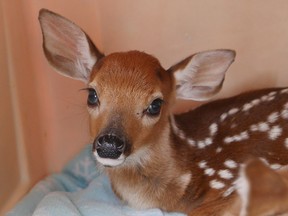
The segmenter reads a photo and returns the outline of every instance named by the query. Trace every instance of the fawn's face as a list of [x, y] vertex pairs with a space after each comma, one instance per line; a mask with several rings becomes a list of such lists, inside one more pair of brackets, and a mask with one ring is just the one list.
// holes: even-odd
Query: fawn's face
[[169, 130], [168, 116], [175, 97], [191, 100], [205, 100], [210, 98], [220, 90], [227, 70], [235, 57], [235, 52], [231, 50], [216, 50], [201, 52], [190, 56], [176, 64], [166, 71], [161, 66], [158, 60], [147, 54], [136, 51], [111, 54], [105, 57], [97, 48], [81, 28], [65, 18], [48, 10], [42, 9], [39, 14], [39, 19], [43, 36], [43, 49], [48, 62], [62, 75], [81, 80], [87, 84], [88, 95], [87, 104], [91, 119], [91, 134], [93, 138], [93, 150], [98, 161], [105, 166], [116, 166], [122, 164], [138, 152], [144, 152], [148, 148], [155, 145], [168, 142]]
[[162, 68], [157, 59], [147, 54], [135, 51], [130, 52], [111, 54], [99, 61], [94, 68], [88, 86], [88, 97], [87, 102], [88, 108], [91, 118], [91, 134], [94, 139], [94, 153], [98, 161], [105, 165], [112, 166], [118, 165], [124, 162], [126, 157], [137, 150], [153, 143], [160, 137], [167, 133], [168, 113], [174, 98], [174, 79], [172, 74]]

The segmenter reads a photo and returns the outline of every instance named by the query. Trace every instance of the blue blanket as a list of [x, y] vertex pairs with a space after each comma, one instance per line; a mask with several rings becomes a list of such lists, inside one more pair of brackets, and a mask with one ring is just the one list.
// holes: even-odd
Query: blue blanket
[[96, 170], [95, 161], [92, 155], [91, 145], [89, 145], [65, 167], [61, 173], [52, 175], [36, 184], [32, 190], [6, 215], [9, 216], [77, 216], [100, 216], [104, 215], [115, 216], [184, 216], [183, 214], [177, 213], [168, 213], [164, 212], [159, 209], [140, 210], [136, 210], [122, 204], [112, 191], [108, 177], [104, 174]]

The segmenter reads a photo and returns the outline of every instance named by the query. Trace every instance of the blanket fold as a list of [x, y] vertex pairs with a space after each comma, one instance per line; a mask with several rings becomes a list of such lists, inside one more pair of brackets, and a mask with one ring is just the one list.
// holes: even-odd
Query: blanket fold
[[8, 216], [71, 216], [101, 216], [105, 215], [114, 216], [184, 216], [183, 214], [177, 213], [168, 213], [164, 212], [159, 209], [137, 210], [131, 208], [123, 204], [115, 195], [112, 190], [108, 177], [104, 174], [99, 172], [96, 167], [96, 163], [94, 157], [92, 156], [91, 145], [88, 145], [85, 149], [78, 154], [75, 158], [68, 163], [61, 173], [54, 174], [37, 183], [32, 189], [7, 215]]

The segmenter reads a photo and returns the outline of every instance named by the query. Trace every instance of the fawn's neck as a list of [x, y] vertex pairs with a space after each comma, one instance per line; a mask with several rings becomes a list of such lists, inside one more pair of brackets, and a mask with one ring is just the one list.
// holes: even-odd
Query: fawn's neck
[[[180, 141], [171, 128], [170, 122], [167, 122], [167, 126], [159, 136], [158, 140], [147, 147], [139, 150], [126, 161], [124, 166], [109, 168], [107, 170], [111, 180], [113, 189], [118, 196], [131, 205], [138, 208], [151, 208], [160, 207], [164, 210], [174, 210], [184, 211], [186, 207], [180, 202], [186, 192], [187, 187], [191, 184], [192, 174], [190, 170], [184, 166], [183, 160], [179, 160], [181, 157], [174, 148], [177, 144], [174, 143]], [[188, 206], [192, 207], [191, 202]], [[179, 145], [183, 145], [183, 143], [178, 143]]]

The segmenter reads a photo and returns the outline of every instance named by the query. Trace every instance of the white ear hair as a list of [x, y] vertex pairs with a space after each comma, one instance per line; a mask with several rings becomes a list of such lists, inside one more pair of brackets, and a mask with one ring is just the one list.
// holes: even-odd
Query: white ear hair
[[49, 63], [60, 73], [65, 76], [68, 76], [72, 78], [81, 80], [85, 82], [88, 82], [91, 71], [96, 62], [103, 56], [98, 50], [90, 39], [83, 30], [73, 23], [65, 18], [46, 9], [42, 9], [39, 14], [39, 19], [42, 31], [43, 37], [43, 47], [45, 55]]
[[232, 50], [213, 50], [211, 51], [206, 51], [194, 54], [195, 55], [190, 56], [179, 63], [175, 65], [168, 70], [175, 74], [174, 75], [176, 80], [176, 94], [177, 98], [192, 100], [199, 100], [197, 101], [207, 100], [220, 91], [224, 80], [226, 71], [234, 60], [236, 53]]

